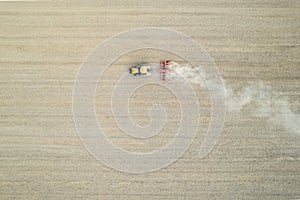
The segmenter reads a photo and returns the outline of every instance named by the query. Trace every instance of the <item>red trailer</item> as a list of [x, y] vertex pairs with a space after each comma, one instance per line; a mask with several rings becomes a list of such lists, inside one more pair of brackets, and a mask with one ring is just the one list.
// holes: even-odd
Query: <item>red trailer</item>
[[170, 62], [170, 60], [161, 60], [160, 65], [160, 70], [159, 70], [161, 74], [161, 80], [164, 81], [166, 80], [166, 75], [168, 68], [168, 66]]

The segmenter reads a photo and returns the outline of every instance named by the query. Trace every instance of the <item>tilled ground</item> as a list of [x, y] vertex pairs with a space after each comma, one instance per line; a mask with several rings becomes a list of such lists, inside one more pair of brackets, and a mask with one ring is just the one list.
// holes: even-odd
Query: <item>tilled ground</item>
[[[296, 1], [242, 1], [208, 0], [206, 1], [173, 1], [155, 2], [150, 1], [78, 2], [0, 2], [0, 53], [0, 108], [1, 112], [0, 157], [1, 199], [216, 199], [300, 199], [300, 137], [298, 129], [300, 84], [299, 57], [300, 51], [299, 22], [300, 4]], [[209, 124], [211, 103], [208, 90], [196, 84], [191, 84], [196, 93], [201, 110], [198, 132], [191, 146], [176, 162], [165, 168], [158, 171], [139, 175], [116, 171], [95, 160], [86, 150], [78, 137], [72, 116], [72, 92], [76, 76], [82, 63], [91, 50], [100, 42], [113, 35], [132, 28], [151, 27], [164, 27], [183, 32], [200, 43], [208, 52], [218, 67], [228, 89], [231, 88], [236, 98], [227, 97], [232, 108], [228, 110], [222, 134], [212, 152], [203, 159], [199, 158], [198, 153]], [[150, 123], [148, 109], [155, 103], [164, 105], [169, 118], [162, 132], [147, 140], [132, 138], [122, 132], [116, 125], [111, 108], [111, 95], [116, 83], [129, 66], [142, 62], [158, 63], [160, 59], [167, 57], [180, 63], [186, 63], [183, 58], [169, 53], [151, 49], [131, 52], [122, 56], [109, 67], [98, 84], [95, 101], [96, 115], [104, 131], [115, 145], [133, 152], [151, 152], [168, 144], [175, 135], [180, 119], [180, 105], [174, 94], [161, 85], [150, 84], [136, 90], [129, 102], [133, 121], [142, 126]], [[255, 83], [261, 83], [263, 92], [250, 95], [251, 101], [247, 102], [247, 86]], [[266, 107], [262, 102], [269, 104], [273, 101], [280, 102]]]

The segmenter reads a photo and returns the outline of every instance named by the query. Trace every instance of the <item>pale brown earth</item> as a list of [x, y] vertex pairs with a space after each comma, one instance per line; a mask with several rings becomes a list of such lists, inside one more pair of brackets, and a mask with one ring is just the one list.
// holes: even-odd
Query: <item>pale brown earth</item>
[[[195, 84], [193, 86], [199, 98], [199, 104], [203, 112], [199, 120], [201, 126], [191, 147], [174, 163], [159, 171], [137, 175], [118, 171], [107, 167], [93, 158], [82, 145], [74, 125], [72, 110], [72, 92], [75, 79], [82, 63], [91, 50], [103, 40], [115, 34], [132, 28], [151, 27], [164, 27], [183, 32], [200, 43], [212, 57], [228, 87], [238, 88], [250, 82], [262, 81], [266, 85], [272, 86], [272, 91], [286, 97], [292, 112], [300, 114], [300, 58], [300, 2], [295, 0], [268, 0], [166, 1], [162, 2], [144, 1], [124, 1], [59, 2], [0, 2], [0, 124], [0, 199], [300, 199], [300, 135], [287, 130], [284, 126], [269, 121], [270, 116], [260, 117], [251, 115], [252, 104], [245, 106], [241, 111], [227, 113], [223, 132], [217, 144], [211, 153], [202, 160], [197, 155], [208, 126], [210, 102], [208, 91]], [[96, 95], [96, 104], [97, 116], [107, 134], [114, 144], [130, 151], [147, 152], [163, 146], [173, 137], [179, 121], [178, 113], [179, 105], [174, 95], [164, 88], [157, 85], [148, 85], [135, 92], [131, 100], [132, 118], [141, 125], [149, 124], [148, 109], [153, 103], [162, 103], [170, 113], [170, 119], [161, 133], [148, 140], [139, 140], [124, 136], [114, 123], [110, 107], [110, 95], [114, 84], [128, 67], [139, 62], [157, 62], [164, 57], [168, 57], [179, 62], [184, 62], [181, 57], [154, 50], [135, 51], [123, 56], [111, 65], [99, 83]]]

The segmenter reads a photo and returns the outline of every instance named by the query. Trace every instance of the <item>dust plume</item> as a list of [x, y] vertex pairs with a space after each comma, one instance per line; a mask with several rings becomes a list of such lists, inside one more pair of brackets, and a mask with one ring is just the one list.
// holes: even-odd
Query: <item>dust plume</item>
[[226, 88], [227, 100], [227, 110], [230, 112], [241, 112], [245, 106], [251, 105], [251, 115], [258, 117], [268, 117], [270, 121], [279, 124], [291, 133], [300, 135], [300, 114], [294, 113], [290, 108], [289, 99], [281, 94], [277, 92], [273, 91], [272, 86], [267, 86], [261, 81], [255, 83], [248, 83], [247, 85], [235, 90], [227, 86]]
[[[226, 103], [228, 112], [242, 112], [246, 106], [250, 106], [251, 109], [250, 114], [256, 117], [265, 117], [269, 118], [269, 121], [280, 125], [285, 128], [288, 132], [300, 135], [300, 114], [293, 112], [290, 107], [289, 99], [282, 94], [278, 93], [273, 90], [272, 86], [266, 85], [261, 81], [246, 83], [237, 89], [233, 89], [228, 85], [225, 86], [226, 94]], [[183, 75], [188, 81], [192, 83], [201, 85], [202, 87], [206, 87], [205, 81], [208, 79], [203, 72], [201, 66], [197, 67], [193, 67], [188, 64], [180, 64], [174, 62], [173, 61], [169, 67], [169, 73], [168, 75], [169, 79], [173, 79]]]

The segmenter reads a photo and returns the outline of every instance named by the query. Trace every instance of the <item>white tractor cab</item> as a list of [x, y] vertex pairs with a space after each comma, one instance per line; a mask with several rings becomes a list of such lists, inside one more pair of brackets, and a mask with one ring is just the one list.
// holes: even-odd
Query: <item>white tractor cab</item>
[[130, 68], [129, 69], [129, 73], [134, 75], [135, 76], [150, 76], [151, 74], [151, 68], [149, 64], [140, 64], [142, 65], [137, 65]]

